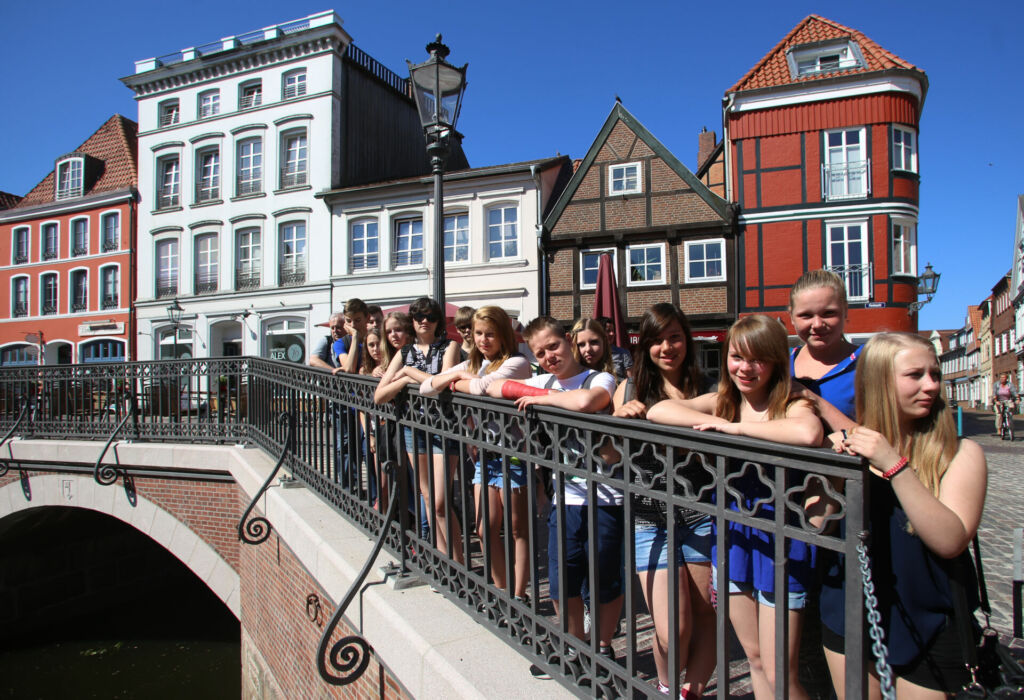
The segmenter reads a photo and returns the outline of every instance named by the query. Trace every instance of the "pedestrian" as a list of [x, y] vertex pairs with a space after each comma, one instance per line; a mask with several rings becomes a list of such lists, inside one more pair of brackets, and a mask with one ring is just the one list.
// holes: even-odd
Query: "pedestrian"
[[337, 357], [337, 363], [343, 372], [358, 373], [360, 368], [360, 361], [363, 349], [362, 345], [365, 339], [369, 315], [367, 305], [361, 299], [353, 298], [346, 303], [344, 310], [344, 320], [346, 335], [334, 342], [332, 350]]
[[319, 339], [312, 349], [308, 361], [309, 366], [330, 370], [336, 374], [338, 370], [337, 358], [333, 351], [333, 343], [345, 335], [344, 320], [343, 314], [339, 312], [331, 315], [328, 321], [329, 334]]
[[367, 305], [367, 312], [368, 316], [367, 325], [368, 329], [373, 328], [383, 332], [384, 320], [384, 315], [380, 306], [375, 304]]
[[634, 362], [632, 354], [628, 349], [621, 347], [616, 344], [615, 325], [613, 319], [603, 316], [598, 318], [605, 328], [611, 355], [615, 375], [620, 381], [625, 379], [634, 377]]
[[475, 309], [470, 306], [463, 306], [458, 308], [454, 317], [453, 322], [457, 330], [461, 337], [460, 354], [460, 362], [466, 361], [474, 346], [473, 332], [472, 326]]
[[1018, 399], [1018, 393], [1015, 386], [1009, 380], [1009, 374], [1003, 371], [1000, 375], [998, 380], [994, 383], [992, 392], [996, 434], [1003, 437], [1002, 416], [1002, 407], [1005, 405], [1011, 413], [1011, 421]]
[[601, 372], [607, 372], [614, 375], [614, 368], [611, 358], [610, 344], [604, 325], [595, 319], [585, 317], [576, 321], [572, 327], [571, 332], [573, 347], [573, 354], [578, 362], [589, 369]]

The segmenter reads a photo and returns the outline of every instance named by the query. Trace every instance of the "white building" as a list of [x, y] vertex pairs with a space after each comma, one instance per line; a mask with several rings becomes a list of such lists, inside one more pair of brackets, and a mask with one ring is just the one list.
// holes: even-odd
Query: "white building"
[[[429, 171], [418, 117], [403, 80], [355, 47], [332, 10], [165, 56], [137, 61], [135, 74], [121, 80], [136, 93], [139, 119], [139, 241], [137, 279], [138, 355], [140, 359], [189, 356], [256, 355], [304, 362], [315, 324], [326, 320], [331, 310], [332, 257], [329, 210], [315, 196], [318, 191], [389, 177], [404, 177]], [[176, 298], [184, 310], [177, 337], [167, 318], [167, 306]]]
[[1019, 392], [1024, 392], [1024, 195], [1019, 195], [1017, 201], [1014, 250], [1009, 292], [1013, 301], [1015, 318], [1013, 339], [1017, 362], [1017, 379]]
[[[571, 163], [566, 155], [553, 158], [446, 173], [444, 186], [445, 302], [458, 306], [498, 305], [525, 324], [540, 313], [541, 265], [538, 241], [544, 216], [571, 176]], [[334, 190], [323, 195], [332, 212], [334, 305], [355, 296], [385, 308], [432, 295], [435, 205], [430, 175]]]

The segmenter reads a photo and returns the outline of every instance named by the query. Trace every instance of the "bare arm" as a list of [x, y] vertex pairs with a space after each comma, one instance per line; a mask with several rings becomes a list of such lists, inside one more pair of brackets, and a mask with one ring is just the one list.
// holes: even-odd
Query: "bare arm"
[[692, 427], [696, 425], [714, 423], [729, 423], [723, 418], [714, 416], [717, 400], [717, 395], [713, 393], [707, 393], [691, 399], [670, 399], [662, 401], [650, 407], [647, 411], [647, 418], [655, 423], [685, 427]]
[[796, 380], [792, 380], [791, 394], [811, 402], [820, 417], [832, 432], [851, 429], [856, 425], [855, 421], [848, 417], [827, 400], [812, 391]]
[[601, 388], [579, 389], [568, 391], [551, 392], [546, 395], [536, 396], [526, 396], [516, 399], [516, 405], [519, 410], [523, 410], [532, 405], [550, 406], [583, 413], [593, 413], [601, 411], [608, 406], [612, 398], [606, 390]]
[[448, 371], [460, 362], [460, 345], [454, 341], [451, 341], [446, 348], [442, 364], [441, 371], [443, 373]]
[[407, 385], [414, 382], [404, 374], [405, 367], [400, 351], [392, 359], [383, 377], [378, 384], [374, 394], [374, 400], [376, 404], [382, 404], [390, 401]]
[[614, 410], [613, 415], [617, 417], [636, 418], [644, 418], [647, 412], [647, 408], [641, 401], [637, 400], [624, 401], [626, 388], [628, 380], [620, 382], [613, 397], [613, 406]]
[[428, 396], [437, 395], [452, 384], [461, 379], [471, 376], [465, 369], [466, 363], [460, 363], [449, 371], [435, 375], [429, 375], [421, 382], [420, 389], [421, 395]]
[[349, 352], [340, 354], [338, 358], [341, 371], [349, 373], [356, 373], [357, 369], [360, 339], [357, 331], [353, 327], [350, 332], [352, 339], [349, 348]]
[[708, 423], [692, 426], [699, 430], [712, 430], [729, 434], [739, 435], [799, 446], [818, 446], [822, 443], [824, 432], [821, 421], [809, 401], [799, 400], [790, 405], [784, 418], [762, 421], [743, 421], [735, 423]]
[[308, 359], [308, 365], [312, 367], [329, 370], [330, 371], [336, 369], [328, 363], [323, 360], [317, 355], [310, 355]]
[[505, 379], [529, 379], [532, 375], [532, 371], [527, 360], [521, 356], [516, 356], [508, 359], [497, 369], [481, 376], [472, 375], [467, 372], [463, 378], [454, 383], [452, 390], [477, 395], [485, 395], [489, 386], [497, 381]]

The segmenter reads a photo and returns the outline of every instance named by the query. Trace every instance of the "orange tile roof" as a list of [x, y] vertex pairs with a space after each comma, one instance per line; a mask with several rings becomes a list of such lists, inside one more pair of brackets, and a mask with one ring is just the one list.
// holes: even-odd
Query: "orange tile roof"
[[[137, 187], [138, 179], [137, 156], [137, 123], [116, 113], [72, 153], [85, 153], [105, 163], [102, 174], [83, 195], [120, 190], [130, 187]], [[54, 171], [52, 169], [49, 174], [24, 197], [14, 208], [20, 208], [43, 205], [55, 201]]]
[[816, 73], [792, 78], [787, 59], [787, 49], [799, 45], [836, 39], [849, 38], [858, 44], [866, 65], [862, 68], [842, 70], [842, 74], [860, 74], [893, 68], [918, 70], [915, 66], [880, 46], [861, 32], [812, 13], [802, 21], [735, 84], [726, 93], [808, 82], [834, 76], [835, 72]]
[[21, 196], [2, 191], [0, 191], [0, 210], [11, 208], [15, 206], [20, 202], [22, 198]]

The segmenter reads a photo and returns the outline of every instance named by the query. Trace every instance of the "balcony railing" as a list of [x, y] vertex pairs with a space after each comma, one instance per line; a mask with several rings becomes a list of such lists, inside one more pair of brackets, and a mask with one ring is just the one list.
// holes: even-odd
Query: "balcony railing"
[[262, 99], [261, 93], [242, 95], [239, 100], [239, 110], [251, 109], [261, 105]]
[[157, 209], [168, 209], [180, 206], [180, 196], [178, 187], [170, 188], [160, 188], [158, 194]]
[[28, 262], [28, 257], [27, 253], [15, 253], [14, 257], [13, 255], [14, 264], [24, 264]]
[[[773, 575], [778, 589], [784, 591], [791, 564], [785, 553], [797, 540], [818, 546], [819, 556], [838, 552], [846, 590], [846, 697], [862, 697], [870, 654], [866, 655], [862, 587], [857, 548], [865, 520], [866, 471], [861, 460], [822, 449], [801, 448], [626, 419], [539, 407], [520, 413], [510, 401], [447, 393], [438, 400], [408, 389], [393, 403], [374, 405], [375, 378], [343, 374], [325, 381], [325, 371], [261, 358], [205, 358], [199, 359], [0, 369], [0, 430], [14, 425], [25, 397], [31, 401], [31, 420], [18, 434], [32, 439], [105, 440], [131, 408], [135, 418], [124, 425], [123, 439], [169, 443], [252, 444], [278, 456], [290, 432], [278, 419], [285, 410], [296, 420], [295, 438], [283, 464], [295, 478], [370, 537], [380, 536], [401, 570], [428, 581], [452, 602], [576, 695], [660, 699], [652, 653], [652, 621], [642, 601], [635, 570], [634, 531], [639, 514], [657, 512], [670, 523], [680, 518], [708, 516], [717, 524], [719, 577], [729, 578], [730, 523], [750, 526], [776, 539]], [[541, 528], [552, 486], [557, 520], [563, 519], [567, 488], [586, 490], [591, 497], [621, 498], [621, 524], [606, 535], [622, 542], [624, 559], [616, 569], [631, 573], [622, 578], [625, 622], [614, 635], [615, 659], [600, 655], [596, 634], [588, 642], [574, 637], [552, 607], [547, 562], [565, 562], [560, 553], [549, 552]], [[502, 557], [511, 572], [515, 561], [510, 513], [506, 512], [501, 534], [492, 532], [488, 498], [477, 504], [462, 467], [444, 470], [448, 482], [424, 492], [402, 465], [385, 480], [382, 465], [406, 464], [405, 429], [425, 436], [412, 461], [445, 453], [451, 464], [479, 462], [502, 472], [507, 503], [511, 471], [521, 469], [525, 479], [528, 598], [523, 601], [492, 582], [491, 563]], [[715, 641], [718, 670], [709, 691], [728, 698], [731, 686], [750, 682], [738, 647], [730, 643], [727, 596], [719, 597]], [[435, 508], [435, 493], [446, 493], [465, 525], [463, 538], [453, 536], [454, 517], [447, 520], [447, 540], [460, 552], [459, 561], [438, 549], [437, 521], [423, 534], [420, 515]], [[819, 528], [810, 522], [802, 504], [819, 487], [837, 508]], [[782, 594], [774, 627], [776, 662], [785, 665], [787, 596]], [[671, 697], [678, 697], [677, 615], [668, 618]], [[387, 521], [376, 503], [397, 492], [398, 520]], [[589, 557], [590, 589], [596, 592], [607, 572]], [[736, 498], [754, 489], [760, 495], [752, 509], [736, 509]], [[591, 607], [592, 629], [602, 628], [602, 606]], [[589, 508], [584, 526], [596, 531], [597, 508]], [[566, 572], [562, 570], [560, 599], [567, 600]], [[669, 581], [677, 580], [675, 557], [670, 557]], [[669, 606], [683, 604], [670, 595]], [[818, 622], [807, 618], [804, 630]]]
[[822, 165], [822, 196], [824, 200], [829, 201], [867, 197], [870, 193], [870, 159], [866, 160]]
[[23, 302], [17, 302], [13, 304], [12, 315], [14, 317], [24, 317], [28, 315], [28, 310], [27, 303]]
[[235, 276], [235, 290], [245, 290], [258, 289], [261, 285], [260, 272], [251, 270], [237, 270]]
[[77, 297], [72, 300], [71, 307], [72, 312], [86, 311], [88, 308], [87, 297]]
[[101, 302], [101, 307], [103, 310], [119, 308], [119, 301], [118, 296], [104, 296]]
[[178, 293], [178, 286], [176, 280], [158, 280], [155, 292], [156, 298], [164, 298], [176, 296]]
[[118, 249], [118, 240], [115, 238], [104, 238], [102, 244], [102, 252], [108, 252], [113, 251]]
[[242, 196], [260, 193], [262, 190], [262, 185], [261, 181], [257, 176], [257, 179], [251, 180], [239, 180], [237, 184], [237, 196]]
[[207, 273], [197, 273], [194, 282], [196, 294], [204, 294], [216, 292], [218, 288], [218, 276], [216, 272], [209, 272]]
[[51, 260], [57, 258], [57, 253], [56, 249], [45, 249], [42, 254], [42, 260]]
[[197, 188], [196, 193], [196, 203], [215, 201], [219, 199], [219, 185], [215, 184], [208, 184], [204, 183], [201, 187]]
[[295, 264], [281, 265], [279, 268], [279, 284], [282, 286], [296, 286], [304, 284], [306, 280], [306, 271], [304, 261]]
[[41, 311], [42, 315], [55, 315], [57, 312], [57, 305], [55, 301], [53, 302], [44, 302]]
[[82, 256], [88, 254], [88, 248], [83, 244], [79, 243], [74, 246], [72, 252], [72, 256]]
[[832, 271], [843, 280], [847, 293], [848, 301], [869, 301], [873, 296], [873, 287], [872, 266], [869, 262], [864, 264], [829, 266], [825, 269]]
[[281, 171], [281, 189], [302, 186], [307, 184], [307, 173], [305, 170], [296, 172], [283, 169]]
[[160, 114], [159, 119], [159, 127], [163, 128], [169, 126], [179, 123], [179, 113], [176, 108], [172, 111], [168, 110]]

